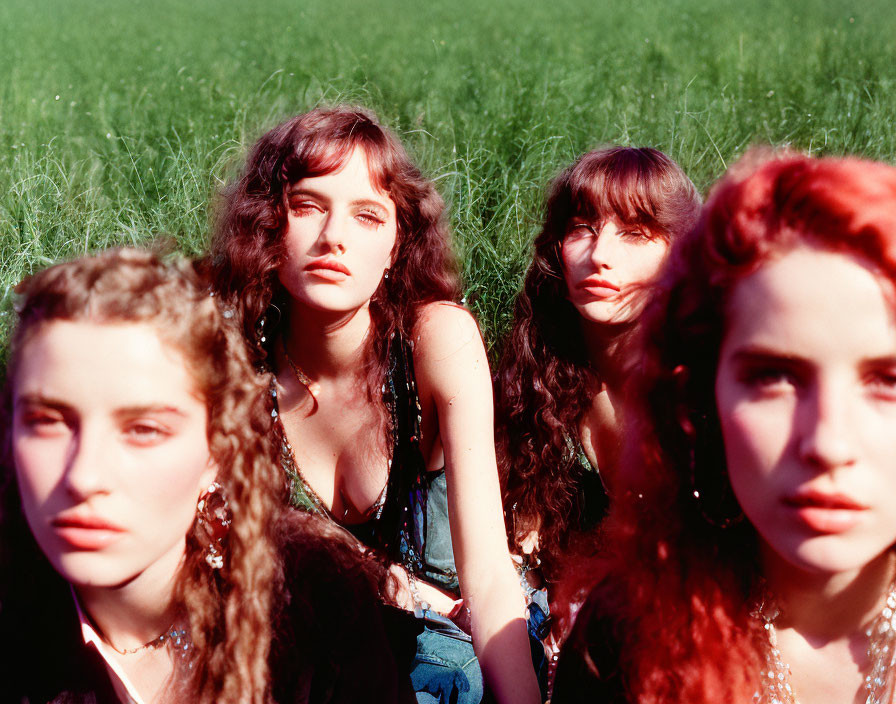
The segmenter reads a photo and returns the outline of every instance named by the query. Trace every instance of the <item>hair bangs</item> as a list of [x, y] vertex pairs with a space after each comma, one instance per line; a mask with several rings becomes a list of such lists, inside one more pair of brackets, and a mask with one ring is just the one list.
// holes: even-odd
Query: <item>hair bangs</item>
[[670, 195], [665, 183], [664, 164], [658, 163], [646, 149], [640, 150], [617, 148], [590, 153], [583, 158], [570, 174], [570, 198], [573, 212], [581, 217], [602, 222], [612, 219], [627, 225], [639, 225], [668, 237], [667, 227], [660, 219], [660, 214]]
[[394, 151], [381, 127], [360, 110], [325, 114], [326, 119], [308, 120], [317, 123], [305, 125], [304, 134], [298, 139], [294, 149], [287, 150], [280, 173], [282, 186], [292, 184], [302, 179], [322, 176], [339, 171], [351, 157], [355, 150], [360, 148], [364, 153], [370, 179], [375, 188], [385, 193], [389, 193], [389, 186], [394, 179], [396, 170], [392, 155]]

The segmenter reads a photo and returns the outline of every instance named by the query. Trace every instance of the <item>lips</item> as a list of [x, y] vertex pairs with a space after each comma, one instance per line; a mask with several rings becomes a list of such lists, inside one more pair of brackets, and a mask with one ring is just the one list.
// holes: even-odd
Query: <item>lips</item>
[[588, 295], [598, 299], [611, 299], [616, 297], [620, 290], [619, 286], [599, 277], [592, 276], [583, 280], [576, 285], [577, 290], [582, 291]]
[[824, 492], [818, 490], [810, 489], [799, 491], [783, 500], [786, 504], [796, 507], [813, 507], [849, 510], [865, 510], [869, 508], [845, 494]]
[[616, 292], [620, 292], [620, 287], [602, 278], [592, 276], [581, 281], [576, 287], [580, 289], [607, 289]]
[[311, 274], [327, 280], [336, 281], [342, 280], [351, 275], [350, 271], [340, 262], [334, 259], [325, 257], [321, 257], [313, 260], [304, 267], [305, 271]]
[[50, 521], [55, 535], [72, 549], [77, 550], [91, 551], [103, 549], [117, 540], [125, 533], [125, 529], [97, 516], [72, 514], [74, 515], [61, 515]]
[[792, 512], [797, 520], [814, 532], [825, 534], [836, 534], [848, 531], [860, 523], [869, 507], [842, 493], [827, 492], [806, 488], [782, 499], [782, 503]]

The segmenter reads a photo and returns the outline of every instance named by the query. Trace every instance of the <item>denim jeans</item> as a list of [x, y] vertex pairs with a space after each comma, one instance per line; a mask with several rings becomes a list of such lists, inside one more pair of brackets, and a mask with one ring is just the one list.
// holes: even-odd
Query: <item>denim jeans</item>
[[448, 618], [431, 611], [423, 611], [424, 629], [417, 638], [417, 649], [411, 671], [411, 680], [418, 704], [479, 704], [483, 696], [483, 679], [479, 663], [473, 649], [471, 637], [460, 629]]
[[[446, 617], [431, 611], [423, 611], [424, 631], [417, 636], [416, 652], [411, 671], [411, 678], [418, 704], [480, 704], [484, 695], [483, 675], [473, 649], [471, 637]], [[447, 591], [457, 593], [459, 588], [449, 523], [446, 475], [442, 472], [429, 472], [425, 504], [413, 504], [415, 526], [419, 540], [424, 544], [425, 568], [420, 577]], [[550, 628], [546, 590], [535, 590], [521, 577], [529, 602], [527, 617], [532, 659], [541, 690], [546, 691], [548, 663], [542, 642]]]

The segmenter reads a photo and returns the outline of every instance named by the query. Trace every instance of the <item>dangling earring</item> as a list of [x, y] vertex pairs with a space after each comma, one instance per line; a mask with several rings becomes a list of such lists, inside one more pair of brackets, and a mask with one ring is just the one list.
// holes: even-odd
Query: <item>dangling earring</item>
[[211, 483], [197, 503], [197, 523], [207, 543], [205, 560], [212, 569], [221, 569], [224, 564], [224, 556], [222, 550], [223, 541], [229, 531], [232, 520], [232, 514], [222, 486], [216, 481]]
[[388, 280], [389, 278], [390, 268], [387, 267], [384, 272], [383, 277], [384, 280]]

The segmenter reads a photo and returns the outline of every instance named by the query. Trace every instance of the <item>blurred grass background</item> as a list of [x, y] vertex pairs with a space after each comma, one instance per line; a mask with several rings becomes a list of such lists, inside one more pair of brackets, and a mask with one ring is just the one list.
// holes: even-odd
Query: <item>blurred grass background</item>
[[9, 326], [13, 285], [25, 275], [52, 262], [118, 243], [138, 243], [167, 232], [185, 253], [198, 254], [206, 245], [211, 202], [220, 186], [236, 173], [250, 143], [279, 120], [323, 102], [365, 103], [400, 134], [412, 154], [437, 183], [449, 203], [469, 300], [493, 345], [505, 328], [539, 222], [546, 184], [557, 171], [587, 149], [606, 143], [657, 147], [677, 159], [702, 191], [750, 144], [790, 145], [819, 154], [855, 153], [892, 162], [896, 153], [896, 5], [890, 0], [859, 2], [808, 0], [787, 9], [756, 1], [649, 0], [608, 3], [580, 0], [417, 3], [403, 0], [361, 3], [339, 0], [245, 2], [201, 0], [122, 3], [116, 0], [4, 0], [0, 14], [0, 328]]

